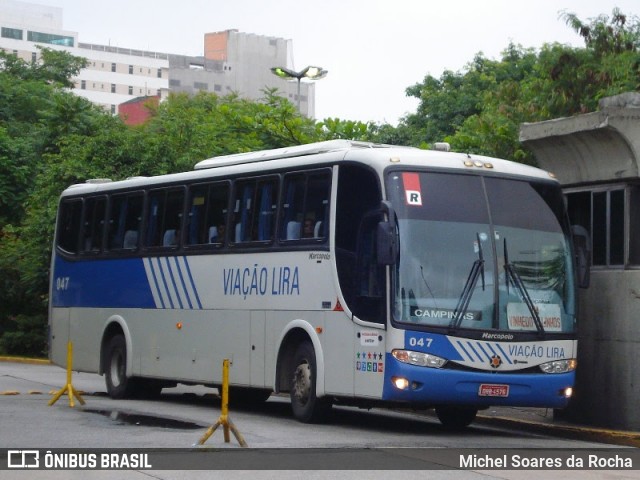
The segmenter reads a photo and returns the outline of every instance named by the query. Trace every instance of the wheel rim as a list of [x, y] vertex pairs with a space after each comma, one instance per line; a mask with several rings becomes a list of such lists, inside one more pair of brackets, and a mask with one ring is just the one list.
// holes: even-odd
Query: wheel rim
[[111, 359], [110, 368], [110, 376], [111, 382], [114, 387], [119, 387], [124, 377], [124, 368], [125, 370], [124, 360], [123, 356], [121, 352], [114, 352]]
[[309, 363], [303, 363], [297, 366], [294, 372], [293, 383], [293, 396], [302, 405], [306, 404], [309, 398], [311, 390], [311, 369]]

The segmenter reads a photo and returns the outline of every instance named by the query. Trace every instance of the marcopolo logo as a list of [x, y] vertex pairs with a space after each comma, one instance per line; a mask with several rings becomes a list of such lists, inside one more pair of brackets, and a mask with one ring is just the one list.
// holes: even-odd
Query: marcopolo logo
[[8, 462], [7, 467], [11, 469], [20, 469], [39, 468], [40, 464], [40, 452], [37, 450], [8, 450]]

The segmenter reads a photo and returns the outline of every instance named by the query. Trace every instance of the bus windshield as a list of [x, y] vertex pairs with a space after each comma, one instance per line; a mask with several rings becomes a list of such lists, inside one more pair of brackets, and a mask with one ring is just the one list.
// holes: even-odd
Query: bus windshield
[[390, 196], [397, 213], [400, 248], [399, 258], [395, 270], [394, 320], [398, 322], [423, 327], [445, 327], [451, 329], [495, 330], [513, 333], [535, 332], [549, 334], [574, 332], [576, 320], [574, 309], [574, 280], [572, 274], [572, 258], [561, 190], [552, 182], [442, 173], [393, 171], [389, 175]]

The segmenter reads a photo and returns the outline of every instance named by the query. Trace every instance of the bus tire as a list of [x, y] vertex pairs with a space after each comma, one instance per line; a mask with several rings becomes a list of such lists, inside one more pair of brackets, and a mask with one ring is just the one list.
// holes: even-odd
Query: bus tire
[[134, 378], [130, 378], [126, 376], [127, 351], [125, 339], [123, 335], [118, 334], [112, 337], [108, 343], [105, 358], [105, 377], [107, 392], [111, 398], [116, 399], [130, 398], [136, 393], [136, 383]]
[[290, 395], [293, 414], [296, 419], [304, 423], [315, 423], [319, 422], [325, 418], [331, 408], [331, 403], [329, 399], [316, 397], [316, 381], [317, 375], [315, 351], [311, 342], [305, 341], [299, 345], [294, 356], [293, 368], [291, 374]]
[[471, 424], [477, 415], [478, 409], [473, 407], [453, 406], [440, 406], [435, 409], [438, 418], [444, 427], [450, 430], [459, 430], [465, 428]]

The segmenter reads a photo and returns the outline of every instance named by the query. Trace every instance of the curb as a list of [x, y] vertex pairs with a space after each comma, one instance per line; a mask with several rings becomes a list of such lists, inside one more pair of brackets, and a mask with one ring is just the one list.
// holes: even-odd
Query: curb
[[485, 424], [489, 424], [507, 426], [512, 428], [516, 426], [538, 433], [547, 433], [552, 432], [557, 435], [567, 438], [585, 441], [592, 441], [630, 447], [640, 448], [640, 432], [611, 430], [607, 429], [579, 425], [557, 424], [549, 424], [520, 419], [501, 416], [493, 416], [477, 415], [475, 422]]
[[23, 357], [4, 356], [0, 356], [0, 362], [11, 362], [16, 363], [31, 364], [50, 365], [53, 363], [48, 359], [42, 359]]

